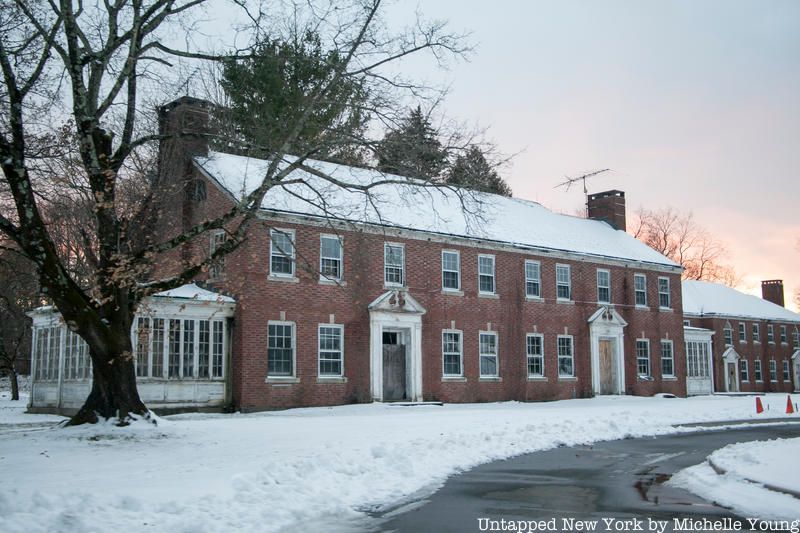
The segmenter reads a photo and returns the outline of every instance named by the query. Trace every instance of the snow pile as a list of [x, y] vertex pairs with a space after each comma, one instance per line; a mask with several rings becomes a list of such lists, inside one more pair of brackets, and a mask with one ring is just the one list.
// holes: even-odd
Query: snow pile
[[742, 516], [753, 517], [768, 520], [794, 520], [800, 518], [800, 463], [797, 458], [800, 447], [800, 439], [778, 439], [767, 441], [757, 441], [729, 445], [711, 454], [706, 463], [685, 469], [671, 478], [670, 484], [683, 487], [706, 499], [731, 508]]
[[[0, 422], [0, 469], [11, 482], [0, 487], [0, 532], [144, 530], [159, 531], [243, 531], [359, 530], [369, 510], [378, 510], [438, 488], [448, 476], [488, 461], [553, 447], [681, 431], [674, 424], [756, 418], [751, 397], [644, 398], [623, 396], [541, 403], [507, 403], [408, 407], [374, 404], [302, 409], [245, 415], [180, 415], [162, 420], [159, 425], [137, 424], [133, 429], [108, 426], [53, 429], [46, 427], [33, 428]], [[40, 417], [18, 414], [36, 421]]]

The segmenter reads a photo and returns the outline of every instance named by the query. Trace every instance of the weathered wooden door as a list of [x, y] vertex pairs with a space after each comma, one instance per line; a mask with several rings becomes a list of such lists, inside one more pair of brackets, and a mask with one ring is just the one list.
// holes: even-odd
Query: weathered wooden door
[[599, 376], [600, 382], [599, 390], [601, 395], [614, 394], [618, 392], [615, 387], [613, 351], [613, 341], [600, 339], [599, 342]]
[[737, 364], [729, 362], [730, 363], [726, 363], [728, 376], [728, 392], [738, 392], [737, 366]]
[[406, 376], [406, 367], [405, 346], [400, 344], [383, 344], [383, 401], [395, 401], [407, 399], [405, 378]]

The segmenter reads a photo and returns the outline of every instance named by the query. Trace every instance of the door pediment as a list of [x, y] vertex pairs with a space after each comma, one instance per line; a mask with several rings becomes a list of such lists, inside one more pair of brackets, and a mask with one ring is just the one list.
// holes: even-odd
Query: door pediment
[[368, 309], [371, 312], [384, 312], [422, 315], [426, 313], [426, 309], [405, 289], [394, 289], [386, 292], [369, 304]]
[[738, 361], [740, 357], [733, 347], [729, 347], [722, 353], [722, 358], [725, 362], [734, 363]]
[[627, 326], [627, 322], [622, 317], [612, 306], [602, 306], [594, 312], [589, 318], [587, 322], [592, 325], [601, 325], [612, 326], [620, 328], [623, 328]]

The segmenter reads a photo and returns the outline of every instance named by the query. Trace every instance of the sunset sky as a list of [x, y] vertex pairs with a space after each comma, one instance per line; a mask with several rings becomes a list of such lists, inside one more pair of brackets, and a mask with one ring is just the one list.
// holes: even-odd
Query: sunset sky
[[[469, 62], [456, 64], [446, 73], [425, 62], [405, 66], [431, 81], [448, 83], [453, 89], [441, 108], [448, 116], [490, 127], [489, 136], [506, 154], [521, 152], [503, 173], [517, 196], [536, 200], [557, 211], [572, 213], [584, 203], [582, 188], [553, 189], [564, 178], [600, 168], [614, 169], [589, 181], [590, 193], [617, 187], [626, 192], [629, 215], [640, 206], [653, 209], [669, 206], [694, 213], [696, 220], [728, 245], [730, 262], [744, 279], [740, 288], [760, 295], [760, 279], [784, 279], [787, 304], [800, 284], [800, 226], [798, 204], [800, 197], [800, 2], [792, 1], [511, 1], [428, 0], [417, 4], [425, 17], [449, 20], [452, 28], [470, 30], [477, 47]], [[389, 21], [401, 22], [414, 13], [414, 3], [400, 1], [392, 6]]]

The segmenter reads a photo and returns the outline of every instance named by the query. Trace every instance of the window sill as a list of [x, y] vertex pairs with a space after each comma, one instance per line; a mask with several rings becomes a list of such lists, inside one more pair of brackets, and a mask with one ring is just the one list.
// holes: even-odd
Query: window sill
[[394, 284], [384, 283], [384, 287], [383, 288], [387, 290], [400, 289], [405, 289], [406, 287], [405, 285], [399, 284]]
[[757, 344], [760, 345], [761, 343], [760, 341], [756, 340], [755, 341], [754, 339], [753, 344]]
[[650, 307], [646, 305], [635, 305], [635, 309], [638, 310], [646, 311], [650, 311]]
[[443, 382], [461, 382], [463, 383], [467, 382], [467, 378], [462, 376], [443, 376], [441, 380]]
[[548, 378], [544, 376], [528, 376], [527, 379], [528, 382], [547, 382]]
[[479, 298], [495, 299], [499, 299], [500, 298], [499, 294], [495, 293], [489, 293], [479, 292], [478, 295]]
[[673, 308], [667, 307], [659, 307], [659, 311], [662, 312], [670, 312], [670, 313], [674, 311]]
[[741, 383], [745, 383], [749, 384], [749, 380], [740, 380]]
[[678, 378], [675, 376], [662, 376], [662, 381], [678, 381]]
[[558, 381], [571, 382], [575, 382], [579, 379], [575, 376], [559, 376]]
[[479, 381], [484, 382], [502, 382], [502, 377], [498, 376], [481, 376], [480, 378], [479, 376]]
[[299, 279], [295, 276], [286, 276], [271, 274], [266, 278], [270, 281], [274, 281], [290, 283], [299, 283]]
[[317, 384], [334, 384], [347, 383], [347, 377], [339, 376], [317, 376]]
[[526, 295], [525, 300], [529, 302], [534, 302], [543, 303], [544, 301], [543, 297], [537, 296], [530, 296]]
[[575, 303], [572, 299], [557, 298], [556, 302], [559, 304], [570, 304], [574, 305]]
[[655, 379], [651, 376], [638, 375], [637, 377], [637, 381], [644, 382], [653, 382], [654, 380]]
[[445, 295], [458, 296], [464, 296], [464, 292], [462, 290], [452, 289], [442, 288], [441, 293]]
[[265, 383], [282, 384], [291, 384], [300, 383], [300, 379], [296, 377], [289, 376], [283, 377], [279, 377], [269, 377], [265, 378]]
[[347, 283], [346, 281], [330, 279], [326, 278], [321, 278], [317, 281], [319, 285], [332, 286], [339, 286], [346, 287]]

